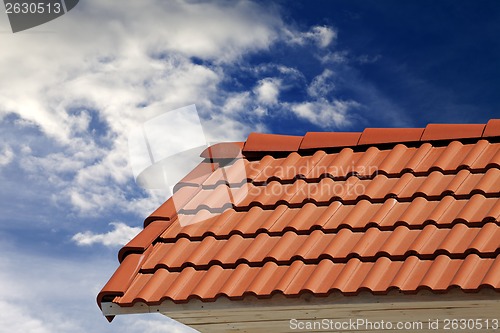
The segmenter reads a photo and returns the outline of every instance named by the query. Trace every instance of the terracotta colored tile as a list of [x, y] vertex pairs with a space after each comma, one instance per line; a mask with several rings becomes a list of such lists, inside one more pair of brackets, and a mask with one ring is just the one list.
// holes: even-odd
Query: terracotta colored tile
[[485, 127], [484, 131], [482, 136], [486, 138], [489, 137], [491, 137], [500, 136], [500, 119], [493, 119], [489, 120]]
[[295, 286], [302, 286], [306, 283], [308, 275], [303, 274], [303, 270], [304, 264], [300, 261], [294, 261], [290, 266], [283, 276], [281, 281], [279, 281], [278, 285], [282, 291], [286, 294], [292, 294], [297, 293], [301, 290], [296, 290]]
[[483, 124], [430, 124], [425, 128], [420, 141], [444, 140], [450, 140], [464, 138], [479, 138], [482, 136], [485, 125]]
[[292, 151], [287, 157], [283, 159], [279, 166], [276, 166], [275, 169], [270, 172], [268, 176], [264, 181], [266, 181], [269, 179], [290, 180], [294, 179], [296, 175], [300, 172], [297, 165], [302, 158], [298, 153]]
[[219, 293], [222, 287], [226, 282], [230, 275], [223, 273], [224, 269], [220, 266], [214, 265], [208, 271], [205, 275], [200, 281], [192, 290], [190, 294], [202, 296], [202, 298], [206, 298], [211, 299], [216, 297]]
[[194, 169], [174, 186], [174, 192], [177, 192], [181, 187], [186, 186], [198, 186], [202, 184], [205, 180], [209, 178], [218, 167], [218, 163], [214, 163], [202, 162]]
[[475, 163], [482, 154], [487, 150], [490, 145], [487, 140], [480, 140], [475, 144], [474, 144], [472, 148], [468, 154], [464, 158], [460, 164], [461, 165], [467, 166], [472, 169]]
[[354, 151], [350, 148], [344, 148], [340, 153], [327, 155], [316, 164], [310, 172], [308, 178], [311, 179], [318, 179], [323, 176], [340, 177], [344, 177], [348, 174], [353, 171]]
[[301, 261], [297, 261], [292, 264], [291, 268], [297, 273], [295, 275], [286, 288], [285, 291], [287, 295], [298, 295], [302, 291], [308, 290], [308, 283], [312, 274], [317, 267], [316, 265], [306, 265]]
[[325, 259], [319, 262], [319, 264], [312, 266], [310, 270], [310, 275], [306, 282], [302, 287], [296, 289], [303, 290], [308, 290], [314, 293], [325, 293], [332, 288], [332, 286], [338, 278], [338, 276], [341, 272], [342, 264], [335, 264], [330, 261]]
[[[427, 202], [428, 211], [428, 215], [425, 220], [436, 222], [438, 224], [444, 224], [449, 223], [451, 224], [456, 216], [456, 211], [451, 211], [454, 212], [450, 215], [453, 217], [448, 220], [444, 218], [448, 212], [454, 208], [457, 201], [454, 197], [449, 195], [444, 197], [436, 203], [438, 204], [430, 205]], [[463, 200], [459, 202], [464, 202]]]
[[[458, 165], [461, 160], [466, 154], [464, 147], [462, 143], [458, 141], [452, 141], [444, 150], [432, 164], [429, 169], [438, 169], [443, 171], [448, 170], [455, 170], [458, 166]], [[465, 147], [471, 147], [470, 145], [466, 145]]]
[[118, 253], [120, 263], [128, 252], [132, 252], [136, 253], [139, 252], [143, 253], [148, 247], [150, 247], [155, 240], [171, 225], [171, 221], [155, 221], [150, 223], [147, 228], [143, 229], [139, 234], [126, 244]]
[[392, 278], [390, 285], [392, 287], [403, 290], [416, 290], [421, 279], [425, 272], [417, 266], [422, 262], [415, 256], [409, 256], [403, 263], [399, 269], [398, 273], [394, 276]]
[[497, 144], [489, 144], [479, 157], [476, 160], [471, 167], [473, 169], [483, 169], [487, 167], [500, 167], [500, 144], [496, 143]]
[[226, 281], [220, 289], [220, 292], [228, 296], [241, 295], [247, 291], [250, 284], [255, 276], [258, 272], [258, 270], [253, 270], [246, 264], [236, 266], [238, 267], [229, 273], [231, 273]]
[[172, 198], [170, 198], [158, 208], [149, 216], [145, 219], [144, 223], [144, 227], [146, 227], [152, 222], [156, 220], [161, 220], [168, 221], [173, 220], [177, 213], [174, 202]]
[[[476, 175], [475, 184], [471, 190], [471, 191], [480, 191], [484, 193], [500, 193], [500, 169], [493, 168], [490, 169], [483, 175], [480, 174]], [[467, 192], [466, 191], [461, 192]]]
[[[161, 269], [150, 275], [150, 279], [139, 279], [138, 287], [137, 290], [136, 295], [132, 295], [133, 293], [133, 288], [130, 289], [131, 298], [129, 301], [139, 300], [148, 303], [155, 303], [159, 304], [165, 292], [169, 288], [170, 284], [173, 280], [168, 275], [170, 274], [167, 270]], [[144, 277], [147, 275], [141, 275]]]
[[442, 236], [440, 242], [439, 249], [445, 250], [450, 253], [464, 253], [467, 249], [467, 245], [469, 244], [476, 234], [475, 229], [472, 230], [462, 223], [455, 224], [450, 231], [446, 230], [446, 232], [441, 232]]
[[254, 152], [289, 152], [298, 151], [303, 138], [302, 136], [295, 136], [279, 135], [271, 134], [251, 133], [247, 139], [243, 148], [243, 153]]
[[481, 286], [486, 286], [486, 285], [494, 288], [498, 288], [500, 272], [500, 256], [497, 256], [491, 265], [488, 271], [485, 275], [485, 276], [481, 282]]
[[[412, 156], [416, 153], [416, 148], [407, 148], [404, 144], [399, 144], [394, 147], [394, 149], [390, 150], [383, 160], [377, 165], [376, 171], [380, 172], [384, 172], [387, 174], [398, 174], [402, 172]], [[373, 173], [373, 170], [368, 173]]]
[[390, 279], [385, 278], [388, 276], [391, 277], [393, 276], [393, 270], [390, 269], [396, 265], [392, 262], [389, 258], [380, 257], [373, 265], [373, 266], [366, 270], [366, 274], [363, 278], [361, 282], [355, 281], [354, 285], [353, 285], [351, 290], [356, 291], [363, 289], [371, 291], [372, 290], [386, 290], [389, 286]]
[[469, 245], [469, 248], [477, 250], [481, 252], [492, 252], [496, 251], [499, 247], [498, 240], [500, 236], [500, 231], [495, 223], [487, 223], [480, 229], [476, 236]]
[[376, 255], [378, 253], [383, 253], [390, 256], [403, 255], [410, 249], [412, 244], [417, 236], [421, 234], [421, 231], [417, 232], [413, 232], [405, 226], [398, 226], [394, 231], [390, 232], [380, 232], [380, 234], [385, 236], [385, 239], [381, 240], [379, 236], [379, 240], [373, 245], [372, 255]]
[[301, 150], [314, 149], [330, 148], [341, 147], [356, 146], [361, 135], [361, 132], [307, 132], [304, 137], [301, 143], [300, 148]]
[[127, 290], [132, 283], [140, 267], [139, 264], [141, 260], [142, 256], [139, 254], [130, 254], [122, 261], [120, 265], [110, 279], [102, 289], [97, 298], [98, 305], [100, 304], [105, 296], [112, 295], [122, 296]]
[[406, 142], [419, 141], [421, 137], [424, 130], [423, 128], [367, 128], [363, 131], [359, 140], [358, 145], [379, 144], [383, 143]]
[[419, 288], [423, 286], [435, 290], [446, 290], [455, 274], [456, 270], [456, 263], [460, 264], [462, 262], [454, 261], [449, 257], [444, 255], [440, 255], [434, 260], [426, 272], [419, 284]]
[[355, 163], [353, 171], [361, 175], [367, 175], [367, 176], [371, 175], [370, 168], [370, 166], [374, 166], [373, 162], [376, 158], [381, 152], [378, 148], [374, 147], [370, 147], [367, 151], [362, 154], [360, 159]]
[[200, 157], [211, 159], [228, 159], [241, 158], [243, 157], [242, 153], [242, 149], [245, 142], [225, 142], [223, 143], [218, 143], [211, 146], [204, 150], [200, 155]]
[[343, 267], [340, 273], [335, 280], [331, 288], [337, 289], [341, 291], [351, 293], [355, 293], [359, 287], [360, 284], [373, 264], [365, 265], [357, 258], [353, 258]]
[[376, 204], [372, 205], [375, 212], [371, 220], [375, 225], [382, 227], [394, 226], [396, 223], [401, 222], [399, 218], [409, 205], [410, 204], [406, 202], [400, 203], [396, 199], [392, 198], [387, 198], [384, 202], [380, 204]]
[[[133, 305], [136, 301], [144, 301], [141, 299], [137, 297], [146, 286], [150, 282], [152, 275], [148, 275], [138, 274], [133, 281], [124, 294], [120, 299], [120, 303]], [[152, 295], [153, 298], [156, 298], [155, 295]]]

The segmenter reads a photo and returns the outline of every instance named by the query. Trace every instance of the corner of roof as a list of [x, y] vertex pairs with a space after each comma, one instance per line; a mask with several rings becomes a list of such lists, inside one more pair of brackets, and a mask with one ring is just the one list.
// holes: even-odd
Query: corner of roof
[[154, 242], [171, 224], [171, 221], [159, 220], [152, 221], [138, 234], [124, 246], [120, 250], [118, 256], [119, 262], [123, 262], [126, 256], [132, 253], [143, 254]]
[[166, 221], [173, 221], [173, 220], [177, 214], [173, 198], [171, 197], [166, 201], [152, 213], [144, 220], [144, 229], [149, 226], [152, 222], [159, 220]]

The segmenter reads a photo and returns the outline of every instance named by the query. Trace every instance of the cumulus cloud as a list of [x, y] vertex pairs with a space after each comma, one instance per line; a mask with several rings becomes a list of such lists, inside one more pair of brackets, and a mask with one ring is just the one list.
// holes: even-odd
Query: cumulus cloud
[[272, 105], [277, 103], [279, 95], [280, 90], [281, 80], [274, 78], [266, 78], [259, 81], [254, 89], [258, 102], [259, 102], [265, 105]]
[[114, 230], [101, 234], [97, 234], [90, 231], [82, 232], [76, 234], [71, 238], [75, 243], [81, 246], [85, 246], [92, 245], [98, 243], [107, 246], [120, 246], [125, 244], [138, 234], [142, 229], [138, 227], [131, 227], [123, 223], [119, 222], [114, 222], [109, 224], [113, 226]]

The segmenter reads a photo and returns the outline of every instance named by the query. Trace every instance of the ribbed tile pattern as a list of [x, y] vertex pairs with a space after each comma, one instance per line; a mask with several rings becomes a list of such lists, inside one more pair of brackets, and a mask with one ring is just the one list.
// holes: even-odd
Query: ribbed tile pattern
[[390, 176], [399, 175], [404, 172], [410, 172], [418, 174], [425, 174], [433, 170], [450, 171], [455, 171], [463, 168], [473, 170], [482, 170], [492, 166], [500, 167], [500, 143], [490, 143], [486, 140], [480, 140], [473, 144], [464, 144], [458, 141], [452, 141], [446, 146], [435, 147], [430, 143], [425, 143], [418, 147], [407, 147], [403, 144], [398, 144], [392, 149], [381, 150], [376, 147], [371, 147], [364, 151], [355, 152], [350, 148], [345, 148], [338, 153], [327, 154], [322, 150], [317, 151], [313, 154], [301, 156], [298, 152], [291, 152], [287, 157], [277, 158], [267, 155], [257, 161], [249, 161], [245, 159], [237, 159], [231, 165], [219, 168], [199, 182], [186, 179], [180, 182], [186, 184], [202, 184], [204, 188], [212, 188], [219, 184], [226, 183], [234, 186], [242, 184], [248, 180], [256, 184], [277, 180], [285, 183], [300, 178], [310, 181], [326, 177], [334, 179], [343, 179], [354, 173], [363, 178], [372, 177], [378, 174], [382, 174]]
[[454, 286], [470, 292], [486, 286], [500, 291], [500, 149], [497, 120], [484, 125], [430, 125], [424, 129], [368, 129], [361, 133], [310, 133], [303, 137], [252, 134], [246, 143], [213, 146], [201, 155], [206, 159], [176, 186], [174, 196], [146, 220], [146, 229], [120, 251], [121, 266], [98, 296], [98, 303], [105, 299], [126, 307], [140, 301], [153, 305], [167, 299], [180, 304], [194, 298], [210, 301], [222, 296], [237, 300], [251, 294], [263, 298], [279, 292], [291, 297], [307, 292], [320, 296], [335, 292], [353, 296], [363, 290], [383, 294], [394, 288], [406, 293], [415, 293], [422, 288], [442, 293]]
[[352, 202], [364, 198], [374, 201], [380, 201], [391, 197], [403, 200], [409, 200], [418, 196], [429, 197], [438, 197], [448, 194], [453, 194], [457, 196], [466, 196], [472, 193], [494, 194], [500, 192], [500, 169], [492, 168], [485, 173], [472, 173], [468, 170], [464, 169], [455, 174], [444, 174], [440, 171], [434, 171], [426, 176], [418, 176], [408, 173], [396, 178], [389, 178], [384, 175], [378, 175], [372, 179], [363, 179], [353, 176], [344, 181], [336, 181], [326, 177], [315, 183], [309, 183], [301, 179], [289, 184], [282, 184], [276, 180], [262, 186], [247, 183], [240, 187], [230, 188], [224, 184], [212, 189], [202, 189], [184, 204], [180, 212], [195, 212], [201, 209], [206, 209], [213, 212], [220, 212], [229, 207], [246, 210], [251, 206], [274, 207], [281, 203], [285, 203], [291, 206], [300, 205], [308, 201], [320, 204], [324, 204], [334, 201]]
[[470, 291], [486, 286], [500, 290], [500, 258], [484, 259], [475, 254], [471, 254], [464, 259], [452, 259], [445, 255], [440, 255], [433, 260], [422, 260], [412, 255], [403, 261], [392, 261], [384, 256], [373, 262], [363, 262], [356, 258], [351, 259], [346, 263], [337, 263], [324, 259], [314, 264], [306, 264], [299, 260], [289, 265], [279, 265], [270, 261], [259, 267], [252, 267], [243, 263], [232, 269], [225, 269], [218, 265], [213, 265], [207, 270], [196, 270], [190, 266], [179, 272], [170, 272], [165, 269], [158, 269], [152, 274], [138, 274], [131, 285], [122, 297], [117, 297], [114, 301], [119, 304], [125, 306], [141, 301], [151, 304], [157, 304], [166, 299], [181, 303], [193, 298], [212, 300], [223, 295], [232, 298], [239, 299], [247, 295], [265, 297], [278, 292], [291, 296], [296, 296], [303, 292], [310, 292], [317, 295], [325, 295], [336, 290], [344, 294], [355, 294], [363, 290], [368, 290], [374, 293], [383, 294], [394, 288], [406, 293], [414, 293], [421, 289], [429, 289], [435, 291], [445, 291], [452, 287], [457, 287]]
[[238, 234], [247, 236], [254, 235], [259, 232], [274, 233], [282, 233], [288, 230], [292, 230], [297, 232], [318, 229], [330, 231], [336, 231], [342, 227], [357, 230], [365, 230], [370, 227], [393, 230], [395, 226], [402, 225], [420, 229], [425, 225], [430, 223], [445, 227], [449, 227], [458, 222], [479, 225], [483, 222], [500, 220], [500, 201], [497, 197], [487, 198], [480, 194], [475, 194], [469, 199], [462, 199], [458, 200], [451, 196], [445, 196], [438, 200], [430, 201], [422, 197], [418, 197], [409, 202], [400, 202], [393, 198], [389, 199], [382, 203], [372, 203], [367, 200], [362, 200], [353, 205], [345, 205], [337, 201], [327, 206], [318, 206], [313, 203], [306, 203], [303, 207], [291, 208], [285, 204], [279, 206], [275, 209], [263, 209], [257, 206], [252, 208], [248, 211], [237, 212], [231, 209], [226, 211], [222, 214], [212, 214], [205, 210], [201, 210], [193, 216], [187, 216], [183, 219], [194, 218], [203, 222], [192, 224], [186, 227], [181, 227], [179, 223], [172, 223], [159, 238], [170, 240], [180, 236], [191, 238], [197, 238], [210, 235], [225, 239], [227, 235]]
[[200, 241], [191, 241], [184, 237], [172, 243], [159, 242], [155, 244], [150, 255], [142, 266], [143, 270], [153, 270], [161, 267], [171, 270], [178, 270], [187, 266], [205, 266], [217, 264], [227, 267], [232, 267], [240, 263], [247, 263], [254, 266], [270, 260], [279, 263], [289, 263], [297, 259], [307, 262], [315, 261], [319, 258], [328, 258], [335, 262], [343, 262], [352, 257], [357, 257], [364, 261], [372, 261], [378, 257], [384, 256], [394, 259], [403, 258], [412, 252], [420, 258], [430, 258], [439, 253], [445, 253], [452, 257], [460, 257], [470, 252], [478, 253], [482, 256], [495, 256], [499, 252], [500, 226], [494, 223], [486, 223], [483, 227], [471, 228], [460, 222], [451, 228], [440, 229], [434, 225], [427, 225], [423, 229], [413, 230], [405, 226], [396, 227], [393, 231], [382, 231], [373, 227], [364, 232], [354, 232], [349, 229], [343, 229], [335, 233], [325, 233], [320, 230], [314, 230], [309, 234], [299, 235], [291, 230], [282, 235], [272, 236], [266, 233], [259, 234], [254, 238], [245, 238], [240, 235], [234, 235], [227, 239], [218, 240], [212, 236], [205, 237]]

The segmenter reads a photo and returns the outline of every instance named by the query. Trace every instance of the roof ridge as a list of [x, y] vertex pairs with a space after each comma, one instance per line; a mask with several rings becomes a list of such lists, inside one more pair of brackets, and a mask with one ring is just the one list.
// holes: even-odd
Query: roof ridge
[[424, 128], [367, 128], [362, 132], [308, 132], [303, 136], [296, 136], [275, 134], [271, 134], [252, 132], [244, 144], [242, 151], [244, 155], [266, 152], [273, 152], [280, 153], [317, 149], [348, 147], [409, 142], [449, 141], [454, 140], [500, 137], [500, 119], [490, 119], [487, 124], [429, 124]]

